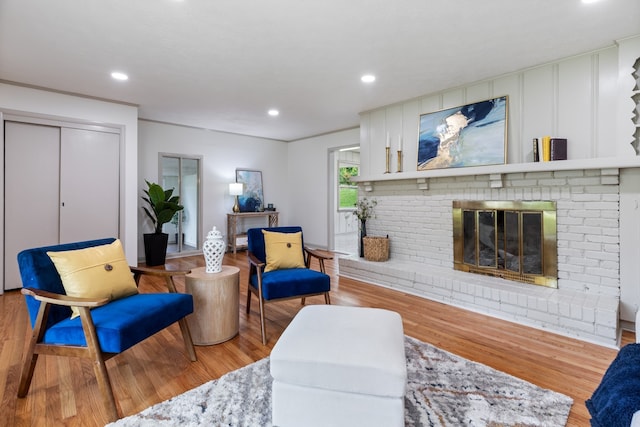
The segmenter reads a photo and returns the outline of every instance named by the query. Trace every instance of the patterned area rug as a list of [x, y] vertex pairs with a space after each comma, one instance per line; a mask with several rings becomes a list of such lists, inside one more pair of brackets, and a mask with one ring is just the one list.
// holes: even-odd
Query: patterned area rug
[[[494, 427], [565, 426], [573, 400], [566, 396], [534, 385], [481, 364], [467, 360], [407, 336], [405, 341], [408, 375], [408, 382], [405, 400], [405, 426], [485, 426]], [[107, 427], [184, 426], [235, 426], [256, 427], [271, 426], [271, 378], [269, 372], [269, 359], [267, 358], [227, 374], [176, 397], [148, 408], [140, 413], [111, 423]]]

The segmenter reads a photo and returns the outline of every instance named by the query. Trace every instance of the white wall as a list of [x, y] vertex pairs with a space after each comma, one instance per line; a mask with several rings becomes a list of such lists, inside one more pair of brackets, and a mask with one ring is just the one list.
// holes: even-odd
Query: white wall
[[[121, 175], [120, 237], [123, 242], [128, 261], [135, 266], [137, 249], [138, 219], [136, 209], [137, 203], [137, 146], [138, 142], [137, 121], [138, 112], [136, 107], [46, 91], [0, 83], [0, 112], [65, 120], [85, 123], [109, 125], [123, 128], [124, 151], [121, 155], [122, 170]], [[3, 207], [0, 211], [0, 224], [5, 223], [2, 217]], [[3, 146], [4, 132], [0, 132], [0, 140]], [[0, 228], [0, 235], [4, 241], [3, 230]], [[0, 180], [4, 180], [4, 171], [0, 176]], [[4, 254], [0, 253], [1, 260]], [[5, 185], [0, 185], [1, 190]], [[4, 164], [3, 158], [0, 164]], [[4, 201], [4, 195], [0, 198]]]
[[[369, 161], [362, 160], [363, 175], [377, 175], [384, 172], [384, 159], [386, 136], [390, 132], [394, 156], [398, 136], [402, 135], [404, 142], [404, 172], [416, 171], [417, 161], [417, 146], [420, 115], [431, 112], [505, 95], [509, 96], [507, 164], [532, 162], [532, 139], [548, 135], [568, 139], [568, 159], [585, 159], [634, 155], [634, 151], [627, 138], [619, 138], [618, 106], [620, 97], [617, 90], [618, 74], [618, 47], [611, 47], [602, 50], [465, 86], [447, 90], [405, 102], [362, 113], [363, 140], [361, 145], [368, 145]], [[391, 165], [395, 173], [395, 155]]]
[[[304, 230], [306, 244], [324, 248], [328, 246], [328, 219], [329, 215], [328, 196], [330, 182], [328, 174], [329, 150], [359, 144], [359, 129], [352, 129], [288, 143], [272, 140], [140, 120], [139, 125], [139, 167], [138, 188], [140, 207], [144, 179], [158, 181], [158, 154], [163, 152], [203, 156], [203, 234], [215, 225], [226, 235], [226, 214], [231, 212], [233, 198], [228, 195], [228, 184], [235, 181], [235, 168], [262, 170], [265, 203], [273, 203], [280, 213], [279, 225], [301, 225]], [[138, 254], [141, 259], [144, 255], [142, 235], [150, 227], [139, 206], [138, 214], [140, 228]], [[251, 224], [262, 227], [264, 221], [258, 219]]]
[[329, 176], [329, 150], [335, 148], [357, 145], [359, 141], [359, 129], [356, 128], [311, 138], [299, 140], [288, 144], [288, 163], [287, 167], [288, 179], [288, 191], [290, 202], [288, 216], [291, 225], [301, 225], [304, 231], [305, 244], [322, 248], [327, 248], [329, 239], [328, 223], [330, 214], [329, 209], [329, 186], [331, 182]]
[[[280, 141], [187, 127], [140, 120], [138, 125], [139, 131], [139, 165], [137, 185], [138, 193], [138, 206], [137, 211], [140, 230], [138, 237], [138, 255], [140, 259], [144, 258], [144, 248], [141, 235], [152, 230], [142, 210], [142, 189], [146, 188], [145, 179], [158, 182], [159, 153], [169, 153], [202, 156], [202, 227], [202, 239], [214, 225], [226, 236], [226, 214], [231, 212], [234, 202], [233, 197], [228, 194], [228, 184], [235, 181], [235, 168], [261, 170], [263, 179], [264, 203], [273, 203], [280, 213], [279, 225], [287, 225], [291, 216], [289, 202], [287, 166], [287, 143]], [[266, 226], [265, 220], [256, 219], [245, 225]]]

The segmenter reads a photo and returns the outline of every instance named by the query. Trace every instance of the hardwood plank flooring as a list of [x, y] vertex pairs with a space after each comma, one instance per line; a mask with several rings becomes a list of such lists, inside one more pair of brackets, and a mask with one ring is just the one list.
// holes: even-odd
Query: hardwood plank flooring
[[[584, 402], [593, 392], [609, 364], [617, 354], [615, 350], [500, 320], [392, 290], [338, 276], [337, 262], [328, 262], [327, 269], [332, 278], [331, 304], [386, 308], [402, 314], [406, 334], [466, 358], [482, 363], [530, 382], [571, 396], [574, 401], [567, 426], [589, 426], [589, 417]], [[261, 345], [258, 305], [254, 296], [250, 314], [246, 314], [246, 287], [248, 270], [245, 252], [225, 255], [225, 264], [238, 266], [240, 270], [240, 334], [230, 341], [212, 346], [196, 346], [198, 361], [192, 363], [187, 359], [178, 325], [173, 326], [108, 361], [107, 365], [120, 411], [123, 416], [131, 415], [224, 374], [267, 356], [280, 335], [301, 307], [297, 300], [267, 305], [267, 324], [268, 346]], [[23, 352], [31, 330], [23, 297], [18, 291], [9, 291], [0, 297], [0, 402], [3, 408], [0, 426], [102, 426], [108, 422], [90, 362], [49, 356], [40, 356], [28, 396], [22, 399], [16, 398]], [[205, 265], [202, 255], [168, 260], [167, 266], [178, 268], [192, 268]], [[140, 284], [141, 292], [161, 290], [164, 283], [145, 278]], [[624, 332], [623, 345], [636, 339], [632, 333]], [[308, 298], [308, 304], [323, 304], [323, 297]], [[177, 280], [178, 289], [184, 291], [184, 281]]]

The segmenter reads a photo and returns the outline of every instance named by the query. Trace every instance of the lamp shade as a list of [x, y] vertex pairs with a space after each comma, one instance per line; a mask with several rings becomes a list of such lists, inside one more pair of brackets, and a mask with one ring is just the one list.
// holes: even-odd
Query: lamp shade
[[229, 186], [229, 194], [233, 196], [238, 196], [243, 194], [243, 184], [241, 183], [230, 183]]

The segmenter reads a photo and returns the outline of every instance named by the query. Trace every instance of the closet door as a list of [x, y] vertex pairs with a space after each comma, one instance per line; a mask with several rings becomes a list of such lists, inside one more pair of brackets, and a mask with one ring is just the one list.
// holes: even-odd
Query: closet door
[[120, 134], [106, 132], [71, 128], [62, 128], [61, 142], [60, 173], [60, 243], [64, 243], [108, 237], [119, 237], [119, 158]]
[[4, 283], [4, 290], [22, 287], [16, 257], [18, 252], [27, 248], [107, 237], [119, 237], [119, 166], [120, 134], [108, 131], [82, 129], [18, 122], [5, 121], [5, 164]]
[[57, 243], [59, 239], [59, 164], [60, 128], [48, 126], [5, 121], [5, 196], [4, 207], [5, 211], [4, 238], [4, 289], [16, 289], [22, 286], [19, 273], [16, 256], [23, 249]]

